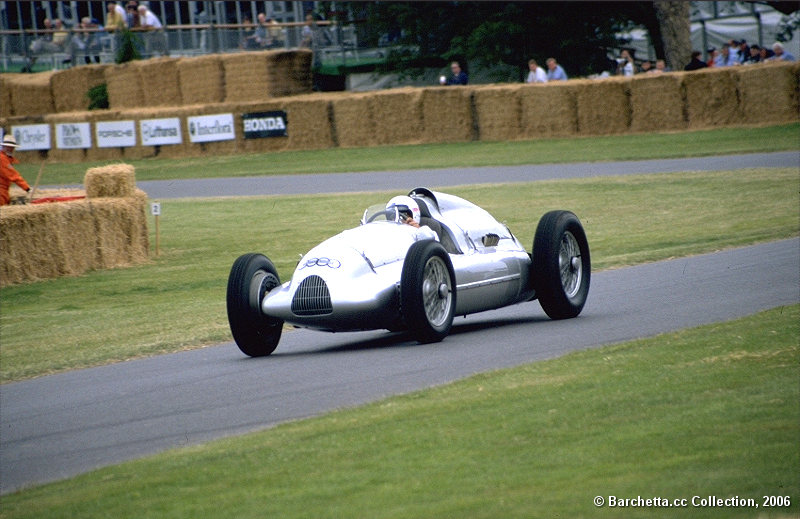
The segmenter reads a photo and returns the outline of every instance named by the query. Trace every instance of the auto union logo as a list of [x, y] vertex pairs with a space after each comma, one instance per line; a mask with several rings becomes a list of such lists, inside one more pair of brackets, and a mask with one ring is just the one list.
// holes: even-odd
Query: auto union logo
[[326, 267], [334, 269], [337, 269], [341, 267], [341, 263], [339, 260], [322, 257], [323, 258], [310, 258], [297, 270], [301, 270], [308, 267]]

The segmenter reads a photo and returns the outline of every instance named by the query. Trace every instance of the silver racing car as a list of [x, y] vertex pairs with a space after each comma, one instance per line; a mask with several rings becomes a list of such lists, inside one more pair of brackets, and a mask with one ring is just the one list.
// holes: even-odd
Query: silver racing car
[[237, 258], [232, 267], [227, 284], [227, 313], [233, 337], [241, 351], [250, 356], [270, 355], [279, 343], [284, 323], [330, 332], [384, 329], [395, 331], [406, 330], [414, 339], [425, 343], [441, 341], [448, 335], [455, 315], [465, 315], [538, 299], [546, 314], [555, 320], [576, 317], [585, 305], [590, 283], [590, 253], [585, 233], [579, 219], [569, 211], [551, 211], [542, 216], [538, 224], [530, 254], [509, 229], [476, 204], [452, 195], [421, 188], [366, 209], [360, 225], [331, 237], [310, 250], [299, 262], [290, 281], [281, 284], [273, 263], [263, 254], [250, 253]]

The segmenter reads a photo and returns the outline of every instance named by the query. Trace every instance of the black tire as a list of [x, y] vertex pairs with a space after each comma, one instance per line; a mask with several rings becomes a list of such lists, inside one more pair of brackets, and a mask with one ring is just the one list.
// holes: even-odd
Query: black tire
[[241, 256], [234, 262], [229, 275], [227, 289], [227, 313], [230, 327], [234, 340], [241, 351], [251, 357], [265, 356], [271, 354], [276, 348], [281, 337], [283, 321], [279, 319], [268, 317], [261, 312], [260, 304], [265, 294], [281, 284], [277, 272], [271, 261], [265, 255], [250, 253]]
[[449, 333], [454, 316], [456, 303], [455, 275], [449, 255], [439, 243], [433, 240], [424, 240], [413, 244], [409, 249], [405, 258], [401, 278], [401, 303], [404, 320], [413, 338], [422, 343], [441, 342]]
[[551, 211], [542, 216], [537, 227], [533, 247], [532, 277], [535, 283], [537, 296], [544, 311], [551, 319], [566, 319], [578, 316], [584, 307], [589, 291], [591, 271], [590, 251], [584, 230], [577, 216], [568, 211]]

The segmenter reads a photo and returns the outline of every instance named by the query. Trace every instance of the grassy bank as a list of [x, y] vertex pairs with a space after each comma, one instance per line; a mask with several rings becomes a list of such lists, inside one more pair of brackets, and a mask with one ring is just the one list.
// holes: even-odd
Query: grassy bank
[[[485, 518], [616, 517], [797, 517], [800, 498], [797, 476], [800, 467], [797, 369], [800, 308], [796, 306], [771, 310], [749, 318], [573, 354], [557, 359], [473, 377], [448, 385], [236, 438], [232, 438], [103, 469], [73, 479], [3, 497], [4, 518], [135, 517], [303, 518], [350, 517], [389, 518], [456, 517]], [[633, 498], [689, 499], [687, 508], [596, 508], [595, 496]], [[760, 508], [700, 508], [691, 506], [692, 496], [754, 499]], [[791, 507], [764, 508], [763, 496], [789, 496]]]
[[[343, 149], [339, 148], [308, 151], [292, 151], [263, 154], [192, 157], [181, 159], [151, 159], [130, 161], [137, 169], [137, 180], [250, 176], [332, 172], [374, 171], [434, 168], [654, 159], [797, 150], [800, 123], [779, 126], [750, 128], [730, 128], [690, 132], [599, 137], [544, 139], [534, 141], [480, 142]], [[103, 162], [73, 164], [48, 164], [43, 172], [42, 185], [53, 185], [82, 183], [86, 168], [104, 164]], [[40, 163], [32, 161], [18, 165], [19, 171], [32, 183], [39, 170]]]
[[[0, 378], [3, 382], [230, 340], [224, 304], [227, 274], [235, 258], [248, 251], [264, 252], [276, 262], [282, 280], [287, 280], [300, 256], [323, 239], [358, 224], [360, 209], [398, 193], [377, 193], [334, 196], [327, 195], [163, 201], [161, 229], [162, 255], [141, 267], [93, 272], [78, 278], [63, 278], [0, 289], [3, 308], [0, 319], [3, 346]], [[530, 246], [539, 217], [551, 208], [571, 209], [584, 221], [595, 269], [604, 269], [789, 237], [798, 235], [797, 209], [800, 180], [795, 169], [750, 170], [597, 178], [504, 185], [454, 188], [448, 191], [477, 203], [508, 224], [522, 242]]]

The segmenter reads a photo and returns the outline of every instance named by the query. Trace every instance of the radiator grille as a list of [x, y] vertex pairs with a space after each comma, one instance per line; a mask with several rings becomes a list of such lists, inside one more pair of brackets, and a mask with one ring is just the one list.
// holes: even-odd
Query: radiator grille
[[300, 284], [293, 298], [291, 309], [294, 314], [300, 316], [304, 316], [323, 315], [332, 313], [332, 307], [329, 290], [324, 280], [320, 276], [312, 275], [303, 280]]

